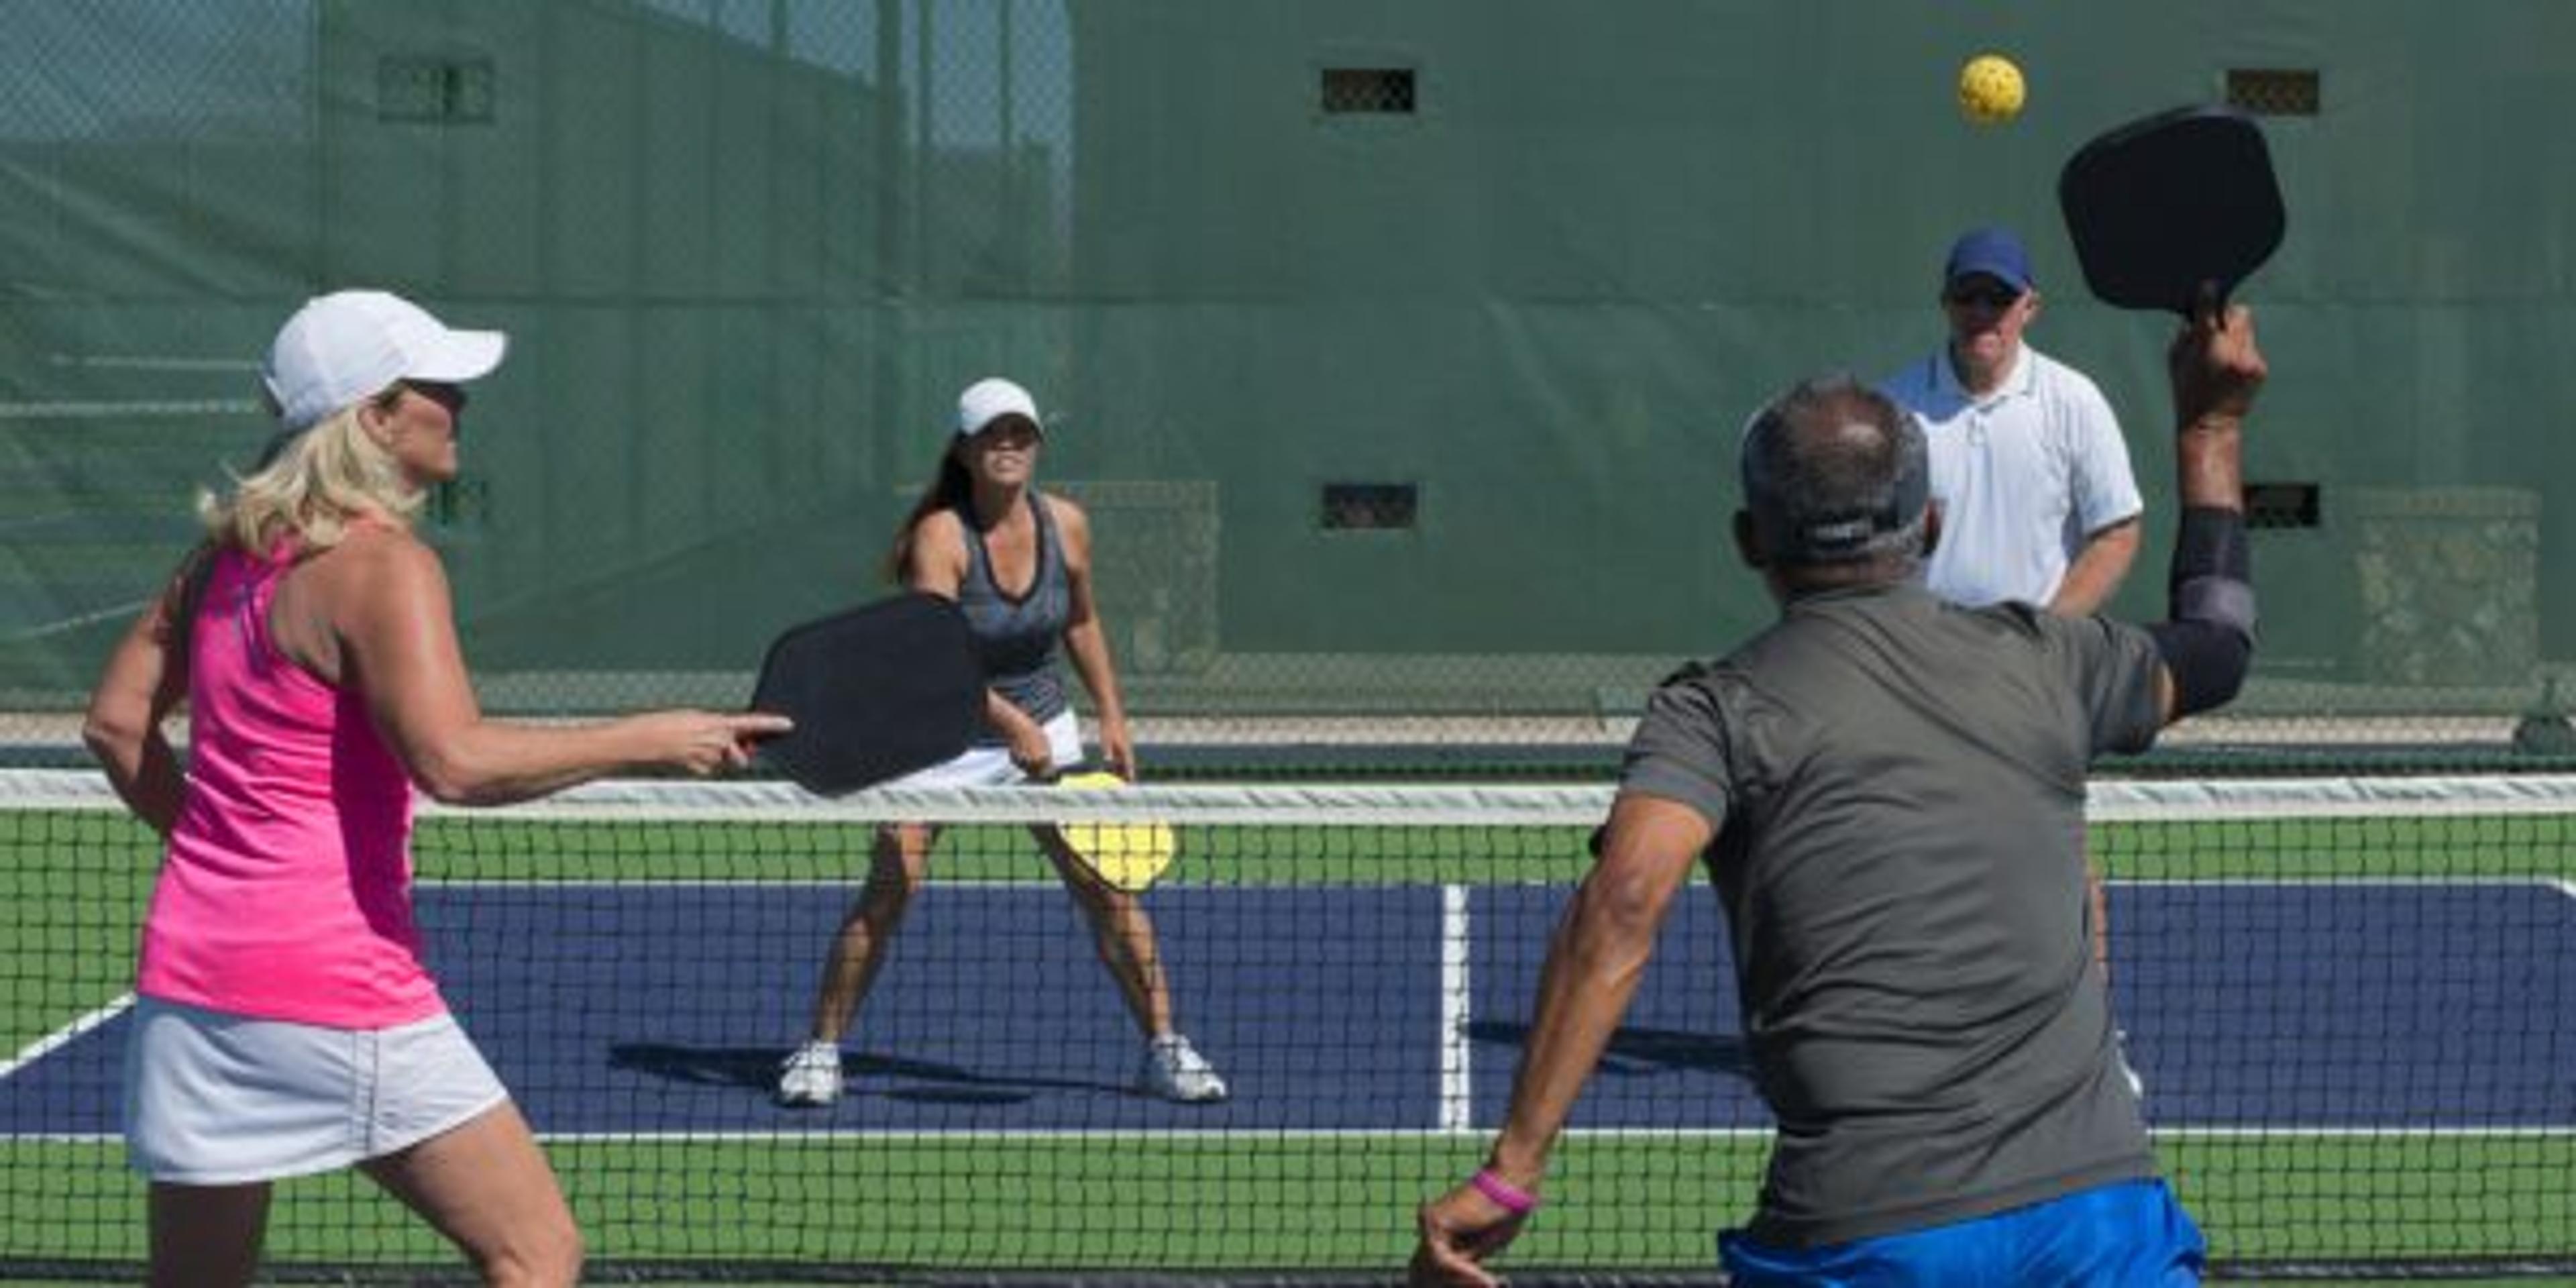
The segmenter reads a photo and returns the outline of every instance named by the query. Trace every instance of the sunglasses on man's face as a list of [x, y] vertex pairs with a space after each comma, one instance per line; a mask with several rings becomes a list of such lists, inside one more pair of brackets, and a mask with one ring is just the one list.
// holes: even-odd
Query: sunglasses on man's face
[[1980, 307], [1997, 310], [2009, 308], [2021, 299], [2022, 293], [2000, 284], [1973, 284], [1951, 289], [1943, 296], [1948, 303], [1964, 307]]

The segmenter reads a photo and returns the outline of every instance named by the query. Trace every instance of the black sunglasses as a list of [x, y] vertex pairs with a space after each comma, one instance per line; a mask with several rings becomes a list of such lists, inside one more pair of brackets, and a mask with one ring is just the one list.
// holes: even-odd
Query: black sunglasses
[[467, 396], [462, 386], [454, 383], [412, 379], [405, 379], [398, 382], [398, 386], [443, 406], [452, 414], [460, 412], [466, 404]]
[[1981, 306], [1999, 310], [2008, 308], [2022, 298], [2022, 293], [2001, 284], [1959, 286], [1946, 292], [1943, 298], [1950, 303], [1962, 306]]

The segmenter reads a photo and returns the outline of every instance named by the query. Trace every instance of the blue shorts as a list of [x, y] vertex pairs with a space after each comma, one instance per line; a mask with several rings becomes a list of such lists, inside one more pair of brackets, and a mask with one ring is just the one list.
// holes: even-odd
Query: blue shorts
[[1965, 1288], [1988, 1285], [2082, 1285], [2091, 1288], [2182, 1288], [2199, 1284], [2207, 1248], [2201, 1234], [2161, 1179], [2094, 1187], [2044, 1203], [1952, 1224], [1810, 1249], [1776, 1248], [1729, 1230], [1718, 1240], [1721, 1260], [1735, 1288], [1800, 1285], [1806, 1288]]

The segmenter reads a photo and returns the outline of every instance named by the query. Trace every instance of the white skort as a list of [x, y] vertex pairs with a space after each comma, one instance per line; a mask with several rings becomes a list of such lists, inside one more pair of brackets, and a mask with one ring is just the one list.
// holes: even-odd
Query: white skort
[[468, 1122], [508, 1100], [506, 1090], [451, 1014], [380, 1030], [358, 1030], [242, 1016], [144, 997], [137, 1000], [124, 1065], [124, 1125], [131, 1167], [154, 1180], [193, 1185], [241, 1184], [332, 1171], [395, 1152]]
[[[1011, 759], [1007, 746], [973, 746], [950, 760], [921, 769], [893, 781], [887, 785], [914, 788], [1005, 786], [1030, 781]], [[1042, 727], [1050, 745], [1054, 768], [1059, 771], [1071, 769], [1083, 760], [1077, 719], [1069, 710], [1046, 722]]]

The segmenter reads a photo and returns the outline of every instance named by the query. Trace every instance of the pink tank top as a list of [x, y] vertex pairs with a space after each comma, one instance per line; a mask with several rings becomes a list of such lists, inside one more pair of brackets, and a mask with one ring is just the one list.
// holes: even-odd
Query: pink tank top
[[410, 898], [411, 785], [356, 690], [333, 689], [279, 651], [267, 626], [275, 591], [292, 558], [260, 559], [229, 549], [219, 552], [191, 632], [189, 785], [143, 929], [137, 991], [149, 996], [247, 1016], [359, 1029], [387, 1028], [440, 1014], [446, 1007], [423, 963]]

